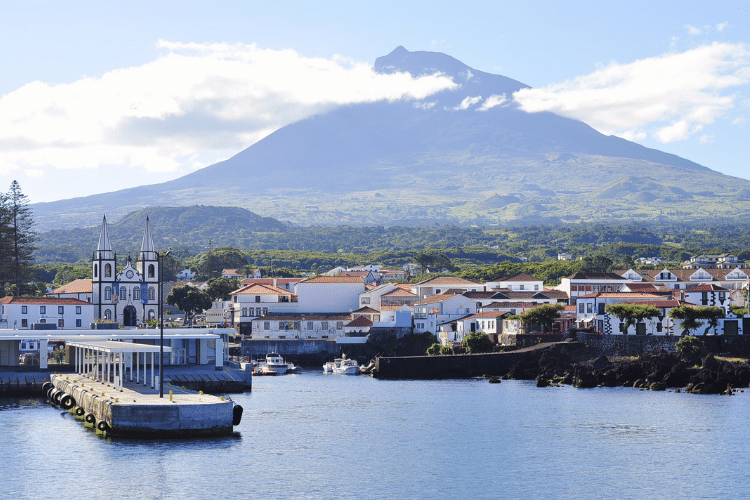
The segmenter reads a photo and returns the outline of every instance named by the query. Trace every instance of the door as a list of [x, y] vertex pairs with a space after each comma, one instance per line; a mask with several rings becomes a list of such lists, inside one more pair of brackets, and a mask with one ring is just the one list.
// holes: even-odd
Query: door
[[123, 325], [127, 327], [132, 327], [137, 325], [137, 317], [135, 308], [131, 304], [125, 307], [123, 314]]

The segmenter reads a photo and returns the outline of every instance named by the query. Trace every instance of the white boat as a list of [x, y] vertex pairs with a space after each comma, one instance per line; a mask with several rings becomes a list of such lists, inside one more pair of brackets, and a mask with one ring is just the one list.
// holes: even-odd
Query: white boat
[[356, 360], [350, 359], [341, 359], [339, 363], [334, 366], [333, 371], [334, 374], [355, 375], [361, 374], [360, 373], [359, 365]]
[[265, 365], [269, 370], [274, 371], [279, 374], [287, 373], [288, 369], [288, 364], [284, 361], [283, 357], [276, 353], [272, 352], [266, 355], [266, 363]]
[[335, 366], [335, 362], [326, 362], [323, 366], [323, 372], [326, 373], [333, 373]]

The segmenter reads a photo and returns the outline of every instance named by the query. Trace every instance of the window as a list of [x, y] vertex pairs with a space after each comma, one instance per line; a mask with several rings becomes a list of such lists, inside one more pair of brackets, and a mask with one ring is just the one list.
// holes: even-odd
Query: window
[[82, 326], [82, 320], [80, 319], [76, 319], [76, 327], [79, 328]]
[[98, 274], [98, 266], [99, 265], [95, 264], [93, 270], [93, 277], [96, 278]]
[[264, 324], [264, 330], [270, 330], [270, 323], [269, 321], [265, 321]]
[[21, 327], [24, 328], [28, 327], [28, 320], [25, 318], [24, 317], [21, 321]]
[[243, 307], [241, 311], [241, 316], [245, 317], [248, 316], [248, 308], [244, 307]]
[[76, 314], [80, 314], [82, 313], [81, 306], [76, 306]]
[[301, 325], [300, 321], [294, 321], [294, 322], [293, 328], [296, 330], [301, 330]]
[[22, 314], [27, 314], [27, 306], [22, 306], [21, 311]]
[[140, 288], [141, 287], [137, 286], [133, 288], [133, 299], [136, 300], [140, 300]]
[[111, 320], [112, 318], [112, 314], [111, 310], [107, 309], [104, 312], [104, 319], [107, 320]]
[[148, 288], [148, 299], [150, 300], [154, 300], [155, 298], [155, 288], [152, 286]]
[[539, 290], [539, 285], [537, 284], [534, 285], [534, 290], [537, 291]]
[[149, 309], [148, 314], [148, 320], [155, 319], [155, 311], [153, 309]]
[[148, 277], [150, 278], [154, 278], [155, 276], [155, 268], [153, 264], [150, 264], [148, 267]]
[[261, 302], [261, 297], [258, 295], [256, 295], [255, 298], [255, 302], [257, 303]]
[[112, 268], [111, 264], [107, 263], [105, 266], [104, 276], [107, 277], [111, 277], [112, 272]]
[[278, 326], [279, 330], [285, 330], [285, 322], [281, 321], [280, 321]]
[[313, 322], [309, 321], [311, 322], [307, 322], [307, 330], [312, 331], [314, 329]]
[[321, 327], [323, 331], [328, 330], [328, 322], [324, 321], [322, 322], [321, 323]]
[[64, 306], [58, 306], [58, 314], [62, 315], [63, 313], [64, 315]]
[[125, 300], [127, 297], [127, 291], [126, 287], [121, 287], [120, 290], [120, 298], [121, 300]]
[[63, 328], [64, 326], [64, 320], [62, 319], [58, 319], [58, 328]]
[[592, 313], [593, 311], [593, 304], [591, 303], [587, 303], [587, 313]]
[[520, 284], [519, 286], [519, 290], [523, 290], [525, 289], [525, 285], [524, 284]]
[[263, 316], [268, 315], [268, 309], [269, 308], [265, 307], [263, 308], [262, 309], [262, 314]]
[[338, 330], [342, 330], [343, 328], [343, 322], [339, 321], [340, 322], [336, 322], [336, 329]]
[[111, 300], [111, 289], [110, 287], [106, 287], [105, 290], [105, 300]]
[[663, 331], [663, 324], [661, 322], [657, 322], [656, 327], [657, 332], [659, 332], [659, 333]]
[[361, 304], [370, 304], [370, 297], [361, 297]]
[[585, 312], [584, 308], [585, 306], [583, 302], [580, 302], [578, 305], [578, 311], [581, 315], [582, 314]]
[[605, 304], [603, 303], [599, 303], [598, 306], [598, 314], [602, 315], [605, 314]]
[[46, 306], [40, 306], [40, 314], [46, 314]]

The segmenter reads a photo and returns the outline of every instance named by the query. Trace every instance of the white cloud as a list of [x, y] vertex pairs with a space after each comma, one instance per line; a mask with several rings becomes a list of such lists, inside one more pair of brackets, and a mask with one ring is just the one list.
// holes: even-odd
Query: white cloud
[[685, 27], [687, 30], [689, 34], [694, 35], [700, 34], [701, 32], [700, 28], [695, 27], [688, 24], [689, 25], [685, 25]]
[[704, 134], [699, 137], [698, 141], [702, 144], [708, 144], [713, 142], [714, 136], [713, 134], [711, 135]]
[[86, 77], [74, 82], [54, 85], [41, 82], [32, 82], [0, 98], [0, 172], [11, 172], [21, 169], [29, 175], [40, 175], [46, 168], [75, 169], [95, 169], [103, 165], [144, 168], [156, 172], [191, 170], [204, 166], [197, 158], [206, 158], [208, 152], [228, 157], [287, 124], [342, 104], [404, 99], [420, 100], [440, 90], [458, 87], [450, 78], [438, 74], [416, 78], [404, 73], [378, 74], [370, 65], [337, 55], [330, 59], [304, 57], [292, 50], [263, 50], [254, 45], [175, 43], [160, 40], [158, 46], [167, 51], [160, 58], [138, 67], [116, 69], [98, 77]]
[[506, 94], [499, 95], [493, 94], [485, 100], [482, 104], [477, 110], [480, 111], [485, 111], [497, 106], [499, 106], [507, 103], [508, 101]]
[[740, 125], [744, 123], [746, 121], [745, 118], [739, 117], [738, 117], [731, 122], [732, 125]]
[[427, 110], [432, 108], [436, 105], [436, 101], [431, 101], [433, 102], [418, 102], [413, 104], [413, 107], [419, 109]]
[[460, 104], [452, 108], [454, 110], [465, 110], [477, 103], [481, 101], [481, 96], [470, 97], [466, 96], [468, 97], [464, 98]]
[[716, 25], [716, 29], [719, 31], [723, 31], [725, 28], [729, 26], [729, 22], [723, 22]]
[[750, 54], [746, 44], [712, 43], [680, 53], [670, 53], [625, 64], [611, 63], [589, 74], [561, 83], [538, 89], [524, 89], [514, 93], [514, 100], [527, 112], [549, 111], [579, 119], [601, 131], [622, 136], [639, 136], [646, 130], [658, 140], [668, 142], [686, 139], [733, 107], [736, 99], [728, 90], [747, 85], [750, 80]]

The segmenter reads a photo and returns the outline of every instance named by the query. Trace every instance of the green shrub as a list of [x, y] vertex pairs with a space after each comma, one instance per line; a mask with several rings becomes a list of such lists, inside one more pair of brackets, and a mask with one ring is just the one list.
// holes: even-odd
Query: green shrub
[[426, 350], [427, 355], [437, 355], [441, 354], [441, 350], [443, 346], [439, 343], [435, 343], [428, 347], [427, 352]]
[[494, 344], [487, 334], [481, 332], [474, 332], [470, 333], [463, 338], [462, 344], [468, 354], [474, 354], [479, 353], [492, 352], [494, 348]]
[[678, 340], [678, 341], [675, 345], [675, 349], [679, 352], [685, 355], [690, 356], [697, 354], [700, 354], [705, 351], [705, 346], [703, 342], [698, 338], [694, 336], [684, 336]]

